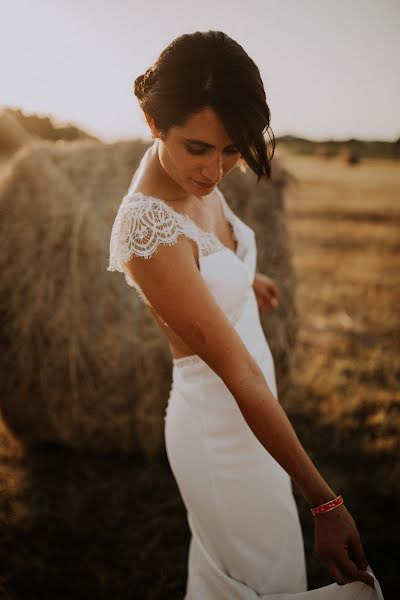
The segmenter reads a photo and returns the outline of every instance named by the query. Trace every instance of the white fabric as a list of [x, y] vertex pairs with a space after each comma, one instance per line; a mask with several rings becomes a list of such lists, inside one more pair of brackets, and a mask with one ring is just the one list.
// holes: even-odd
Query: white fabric
[[[316, 590], [308, 591], [302, 531], [290, 477], [265, 449], [248, 426], [234, 398], [220, 377], [197, 354], [173, 360], [173, 379], [165, 416], [165, 440], [168, 459], [187, 510], [188, 523], [192, 535], [189, 549], [186, 600], [384, 600], [376, 576], [375, 590], [360, 581], [340, 586], [335, 583]], [[223, 245], [214, 235], [202, 230], [187, 216], [173, 210], [164, 201], [133, 191], [133, 182], [148, 156], [149, 149], [145, 154], [128, 192], [121, 202], [111, 233], [109, 269], [124, 272], [127, 283], [137, 289], [143, 301], [147, 301], [142, 291], [132, 279], [123, 264], [134, 254], [149, 259], [161, 244], [173, 244], [179, 235], [186, 235], [198, 242], [200, 270], [206, 284], [259, 365], [274, 396], [278, 400], [273, 358], [261, 325], [256, 298], [252, 287], [256, 266], [256, 247], [254, 231], [233, 213], [218, 188], [213, 192], [218, 195], [237, 242], [236, 253]]]

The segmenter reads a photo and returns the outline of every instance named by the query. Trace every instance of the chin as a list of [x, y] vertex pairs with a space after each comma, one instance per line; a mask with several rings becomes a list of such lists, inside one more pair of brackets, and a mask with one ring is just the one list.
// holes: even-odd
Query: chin
[[215, 187], [216, 184], [212, 184], [208, 186], [204, 186], [198, 183], [194, 180], [192, 179], [191, 181], [192, 187], [195, 191], [194, 192], [195, 195], [201, 197], [209, 195]]

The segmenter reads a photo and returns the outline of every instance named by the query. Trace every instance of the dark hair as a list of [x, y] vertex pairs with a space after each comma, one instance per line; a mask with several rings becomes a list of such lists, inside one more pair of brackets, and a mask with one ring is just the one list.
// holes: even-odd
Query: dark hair
[[[144, 112], [151, 116], [162, 135], [166, 135], [172, 125], [183, 125], [190, 116], [206, 106], [212, 107], [220, 118], [229, 136], [248, 165], [257, 174], [257, 183], [262, 176], [271, 177], [271, 162], [275, 148], [275, 137], [269, 126], [271, 114], [266, 101], [265, 91], [258, 67], [239, 44], [222, 31], [195, 32], [181, 35], [172, 41], [161, 53], [158, 59], [144, 74], [137, 77], [134, 83], [134, 92]], [[264, 135], [267, 131], [273, 149], [269, 157], [267, 150], [267, 145]]]

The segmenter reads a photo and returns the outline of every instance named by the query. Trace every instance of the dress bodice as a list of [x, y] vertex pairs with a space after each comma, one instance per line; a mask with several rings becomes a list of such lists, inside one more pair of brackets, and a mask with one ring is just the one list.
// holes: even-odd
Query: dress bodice
[[109, 271], [117, 270], [124, 273], [127, 284], [135, 287], [144, 303], [149, 304], [145, 294], [126, 267], [126, 263], [134, 254], [149, 260], [161, 245], [173, 245], [180, 235], [184, 235], [196, 242], [199, 250], [199, 267], [204, 280], [216, 301], [230, 320], [235, 323], [238, 319], [252, 289], [256, 266], [256, 247], [254, 230], [247, 225], [231, 210], [219, 188], [215, 187], [213, 193], [217, 194], [222, 205], [224, 214], [231, 226], [236, 240], [236, 252], [223, 244], [215, 234], [203, 230], [187, 215], [176, 211], [163, 200], [138, 192], [128, 191], [121, 202], [112, 229], [110, 243]]

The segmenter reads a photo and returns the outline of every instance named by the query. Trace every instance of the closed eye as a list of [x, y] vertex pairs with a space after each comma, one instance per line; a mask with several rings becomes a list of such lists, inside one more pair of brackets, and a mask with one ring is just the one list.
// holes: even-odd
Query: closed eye
[[224, 150], [225, 153], [231, 155], [239, 153], [238, 149], [236, 147], [232, 146]]

